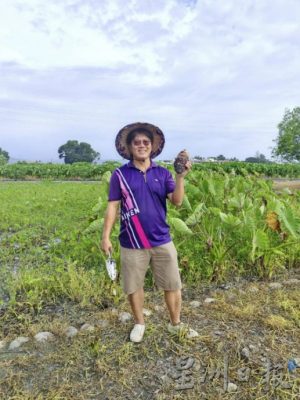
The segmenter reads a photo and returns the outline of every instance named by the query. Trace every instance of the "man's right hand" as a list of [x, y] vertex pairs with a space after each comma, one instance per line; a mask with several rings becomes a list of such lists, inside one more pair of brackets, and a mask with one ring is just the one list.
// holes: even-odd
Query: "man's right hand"
[[101, 248], [108, 257], [112, 252], [112, 244], [110, 240], [110, 239], [103, 238], [101, 242]]

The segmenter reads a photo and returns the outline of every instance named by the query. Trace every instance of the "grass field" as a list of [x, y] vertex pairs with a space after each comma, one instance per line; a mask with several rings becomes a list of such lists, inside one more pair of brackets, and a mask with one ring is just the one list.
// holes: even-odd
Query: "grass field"
[[[99, 197], [101, 186], [97, 183], [71, 183], [37, 182], [25, 183], [1, 182], [0, 187], [0, 239], [1, 243], [0, 266], [0, 294], [2, 301], [0, 308], [0, 399], [10, 400], [133, 399], [237, 399], [273, 399], [296, 400], [300, 398], [300, 368], [289, 374], [287, 360], [300, 357], [300, 270], [283, 270], [272, 279], [281, 285], [271, 286], [269, 280], [236, 278], [223, 284], [200, 282], [195, 285], [185, 285], [183, 292], [184, 300], [182, 319], [199, 331], [199, 338], [188, 340], [185, 336], [171, 337], [166, 330], [168, 319], [161, 293], [148, 286], [145, 307], [153, 313], [146, 318], [147, 326], [144, 343], [135, 346], [127, 340], [133, 322], [122, 323], [119, 319], [120, 313], [130, 310], [118, 284], [110, 284], [104, 269], [104, 258], [99, 249], [100, 234], [85, 235], [84, 231], [90, 226], [92, 210]], [[54, 334], [53, 341], [38, 344], [34, 339], [35, 333], [49, 331]], [[16, 350], [9, 350], [8, 344], [18, 336], [28, 337], [29, 341]], [[65, 330], [71, 325], [78, 329], [78, 334], [72, 339], [66, 337]], [[228, 393], [228, 383], [236, 384], [236, 391]], [[86, 323], [92, 325], [91, 329], [79, 330]], [[215, 298], [213, 303], [205, 303], [205, 298]], [[196, 308], [191, 301], [200, 301]]]

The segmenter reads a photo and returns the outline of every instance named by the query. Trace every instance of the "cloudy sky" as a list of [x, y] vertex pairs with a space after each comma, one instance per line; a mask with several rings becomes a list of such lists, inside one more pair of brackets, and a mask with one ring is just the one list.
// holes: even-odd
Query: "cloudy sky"
[[13, 160], [27, 160], [58, 161], [57, 148], [70, 139], [87, 142], [100, 153], [103, 160], [119, 158], [114, 146], [115, 135], [122, 126], [135, 121], [146, 121], [156, 124], [164, 131], [167, 143], [160, 159], [172, 158], [181, 148], [188, 148], [192, 155], [237, 157], [241, 160], [259, 151], [269, 157], [277, 134], [277, 127], [286, 109], [300, 106], [300, 0], [53, 0], [0, 0], [0, 147], [8, 152]]

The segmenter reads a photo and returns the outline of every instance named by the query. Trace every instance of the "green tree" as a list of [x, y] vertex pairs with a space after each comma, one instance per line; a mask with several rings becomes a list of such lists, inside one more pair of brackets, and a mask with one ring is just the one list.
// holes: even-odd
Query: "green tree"
[[203, 161], [204, 159], [204, 157], [197, 155], [193, 157], [195, 160], [199, 161]]
[[291, 162], [296, 161], [300, 161], [300, 107], [296, 107], [291, 111], [288, 109], [286, 109], [283, 119], [278, 125], [279, 133], [277, 138], [275, 139], [276, 145], [272, 152], [273, 155], [278, 157], [279, 156], [284, 160]]
[[92, 148], [90, 144], [83, 142], [80, 143], [76, 140], [70, 140], [63, 145], [58, 148], [59, 158], [63, 158], [66, 164], [72, 164], [76, 162], [92, 162], [97, 160], [100, 158], [100, 154], [94, 150]]
[[219, 155], [215, 158], [219, 161], [223, 161], [227, 159], [226, 158], [225, 156], [221, 154], [222, 155]]
[[269, 161], [265, 156], [264, 154], [257, 152], [256, 151], [256, 155], [252, 157], [249, 157], [245, 159], [245, 162], [256, 163], [268, 163]]
[[9, 153], [1, 148], [0, 149], [0, 165], [2, 165], [6, 164], [9, 160], [10, 156], [9, 158]]

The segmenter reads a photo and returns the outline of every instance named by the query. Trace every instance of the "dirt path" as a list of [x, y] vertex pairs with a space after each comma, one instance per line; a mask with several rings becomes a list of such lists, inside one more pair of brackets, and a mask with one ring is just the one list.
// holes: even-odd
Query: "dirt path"
[[300, 190], [300, 179], [291, 180], [285, 179], [275, 179], [274, 182], [274, 189], [277, 190], [281, 190], [285, 188], [289, 188], [291, 190]]

